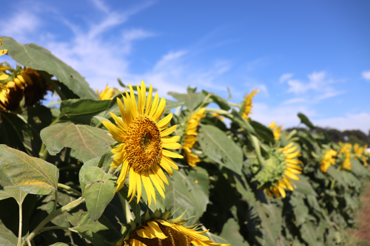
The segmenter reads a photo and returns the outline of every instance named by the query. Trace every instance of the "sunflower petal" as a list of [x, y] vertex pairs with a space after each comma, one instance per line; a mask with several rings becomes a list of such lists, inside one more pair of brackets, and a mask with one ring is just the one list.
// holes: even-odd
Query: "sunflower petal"
[[151, 221], [147, 223], [149, 226], [154, 232], [156, 237], [160, 239], [166, 239], [167, 237], [162, 231], [159, 226], [155, 221]]
[[162, 155], [167, 157], [178, 158], [183, 158], [183, 156], [179, 154], [175, 153], [174, 152], [163, 149], [162, 150]]
[[159, 129], [162, 130], [166, 128], [170, 123], [171, 120], [173, 116], [173, 114], [171, 113], [169, 114], [158, 122], [157, 124]]
[[107, 121], [102, 121], [103, 125], [107, 128], [112, 135], [114, 139], [123, 143], [125, 134], [122, 130], [112, 123]]
[[152, 101], [152, 85], [150, 85], [150, 86], [147, 99], [146, 104], [145, 111], [145, 115], [149, 115], [150, 109], [151, 109]]
[[181, 148], [181, 144], [179, 143], [162, 143], [162, 147], [164, 148], [171, 149], [179, 149]]
[[171, 126], [171, 127], [164, 130], [160, 133], [161, 137], [164, 137], [169, 135], [175, 131], [177, 127], [177, 125], [173, 125], [175, 126]]
[[153, 116], [157, 110], [159, 99], [158, 93], [157, 92], [152, 103], [149, 115], [150, 117], [154, 117]]
[[154, 120], [157, 121], [158, 121], [164, 112], [166, 105], [166, 100], [163, 98], [162, 97], [156, 112], [153, 116]]

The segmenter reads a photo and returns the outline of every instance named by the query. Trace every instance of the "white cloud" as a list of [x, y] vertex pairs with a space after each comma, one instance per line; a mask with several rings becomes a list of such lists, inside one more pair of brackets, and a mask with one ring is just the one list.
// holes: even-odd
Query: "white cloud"
[[91, 0], [95, 5], [98, 9], [105, 13], [109, 13], [109, 8], [102, 2], [104, 1], [98, 0]]
[[360, 130], [367, 134], [369, 129], [370, 129], [370, 114], [366, 113], [362, 112], [364, 113], [354, 114], [346, 114], [346, 116], [342, 117], [338, 117], [319, 119], [312, 119], [312, 122], [316, 125], [323, 127], [326, 127], [335, 128], [339, 130], [359, 129]]
[[366, 80], [370, 81], [370, 70], [366, 71], [363, 71], [362, 73], [362, 77]]
[[284, 82], [288, 80], [294, 76], [295, 75], [291, 73], [287, 73], [282, 75], [281, 76], [279, 80], [280, 82]]
[[14, 12], [13, 16], [9, 18], [4, 19], [1, 21], [2, 31], [1, 29], [1, 34], [5, 36], [9, 36], [14, 38], [18, 41], [22, 42], [27, 40], [27, 36], [31, 33], [37, 30], [41, 24], [41, 21], [37, 15], [36, 15], [31, 11], [19, 10], [21, 11]]

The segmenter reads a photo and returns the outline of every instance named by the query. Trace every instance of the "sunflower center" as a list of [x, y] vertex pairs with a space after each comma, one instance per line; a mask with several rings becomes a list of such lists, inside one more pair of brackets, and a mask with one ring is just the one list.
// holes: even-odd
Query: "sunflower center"
[[145, 171], [148, 170], [156, 164], [160, 162], [161, 156], [162, 144], [161, 140], [160, 131], [157, 126], [155, 122], [150, 119], [146, 116], [140, 115], [131, 123], [128, 129], [127, 134], [124, 141], [125, 144], [124, 149], [127, 155], [127, 159], [130, 165], [134, 168], [135, 172]]

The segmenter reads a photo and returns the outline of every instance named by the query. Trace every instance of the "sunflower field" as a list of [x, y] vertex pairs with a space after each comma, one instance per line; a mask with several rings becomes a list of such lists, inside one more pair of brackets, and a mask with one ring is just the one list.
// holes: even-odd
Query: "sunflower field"
[[[167, 93], [175, 100], [160, 98], [148, 80], [137, 85], [126, 84], [118, 78], [120, 88], [106, 87], [102, 92], [94, 91], [79, 73], [42, 47], [34, 44], [22, 44], [9, 37], [0, 37], [0, 55], [10, 56], [18, 65], [12, 68], [6, 61], [0, 64], [0, 245], [6, 246], [55, 245], [141, 246], [230, 245], [242, 246], [253, 245], [346, 245], [348, 235], [347, 228], [355, 226], [354, 215], [359, 206], [360, 196], [370, 177], [367, 165], [370, 158], [363, 145], [332, 142], [325, 133], [319, 132], [304, 114], [297, 114], [304, 128], [287, 132], [274, 122], [267, 126], [253, 120], [253, 99], [259, 91], [254, 89], [239, 103], [230, 103], [231, 93], [227, 100], [211, 92], [188, 87], [186, 94], [174, 92]], [[54, 100], [47, 105], [40, 102], [47, 93], [54, 93]]]

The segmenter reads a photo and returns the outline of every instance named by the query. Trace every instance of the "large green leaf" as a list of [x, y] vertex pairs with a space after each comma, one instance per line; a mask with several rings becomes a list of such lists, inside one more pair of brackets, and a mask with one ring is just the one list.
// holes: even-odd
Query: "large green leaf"
[[72, 123], [66, 122], [47, 127], [41, 131], [41, 137], [48, 150], [51, 155], [55, 155], [61, 151], [64, 147], [68, 147], [72, 149], [72, 155], [83, 162], [90, 160], [103, 154], [110, 149], [110, 145], [114, 143], [114, 139], [110, 136], [109, 136], [107, 131], [97, 128], [85, 125], [76, 125]]
[[166, 106], [164, 111], [165, 115], [166, 113], [170, 113], [170, 111], [174, 108], [184, 105], [184, 102], [178, 102], [166, 99]]
[[11, 148], [5, 145], [0, 145], [0, 173], [2, 173], [0, 176], [6, 176], [9, 181], [23, 191], [28, 193], [35, 194], [39, 194], [46, 195], [53, 191], [57, 189], [58, 178], [59, 174], [58, 169], [53, 165], [41, 159], [31, 157], [24, 153], [20, 151]]
[[222, 231], [220, 235], [223, 238], [231, 245], [238, 245], [245, 246], [249, 246], [249, 243], [245, 241], [239, 231], [239, 226], [236, 221], [232, 218], [230, 218], [223, 227]]
[[241, 148], [233, 141], [222, 131], [215, 127], [211, 125], [202, 125], [199, 131], [198, 140], [202, 149], [207, 156], [216, 162], [237, 173], [241, 175], [241, 171], [243, 163], [243, 156]]
[[13, 234], [11, 230], [10, 230], [5, 227], [1, 226], [1, 223], [0, 225], [0, 245], [5, 246], [16, 246], [17, 244], [17, 237]]
[[88, 84], [82, 76], [76, 71], [71, 67], [56, 57], [49, 51], [42, 47], [32, 43], [24, 45], [16, 41], [12, 38], [8, 37], [2, 37], [2, 49], [9, 49], [7, 54], [11, 57], [17, 62], [25, 66], [32, 68], [36, 70], [40, 70], [45, 71], [55, 76], [61, 82], [65, 85], [77, 95], [81, 98], [97, 99], [97, 94], [90, 88]]
[[250, 120], [249, 122], [250, 124], [255, 130], [260, 139], [262, 138], [264, 140], [268, 143], [269, 143], [273, 144], [275, 142], [273, 133], [271, 129], [256, 121], [254, 121]]
[[115, 185], [112, 180], [112, 174], [106, 174], [104, 171], [97, 167], [90, 167], [85, 173], [85, 182], [88, 182], [85, 187], [83, 196], [84, 195], [86, 202], [86, 206], [88, 210], [90, 216], [94, 221], [98, 220], [103, 213], [105, 209], [110, 202], [113, 198], [115, 194]]
[[22, 204], [25, 198], [28, 193], [25, 192], [21, 190], [16, 186], [7, 186], [2, 190], [0, 190], [0, 200], [6, 199], [11, 197], [15, 199], [16, 200], [18, 204]]
[[167, 93], [176, 99], [176, 100], [180, 102], [184, 102], [185, 106], [191, 111], [192, 111], [205, 99], [205, 95], [201, 93], [194, 93], [182, 94], [174, 92], [169, 92]]
[[316, 232], [315, 228], [316, 228], [315, 224], [311, 221], [307, 221], [307, 222], [301, 225], [300, 229], [302, 238], [303, 238], [308, 245], [321, 245], [323, 244], [317, 241]]
[[252, 134], [257, 135], [256, 131], [255, 130], [251, 125], [250, 123], [244, 120], [238, 112], [234, 109], [233, 108], [231, 113], [233, 117], [232, 120], [236, 123], [238, 124], [248, 132]]
[[107, 109], [110, 103], [110, 100], [102, 100], [82, 99], [71, 99], [62, 101], [60, 108], [60, 112], [61, 120], [69, 120], [76, 123], [89, 124], [93, 116], [94, 116]]
[[297, 192], [308, 195], [317, 196], [316, 192], [315, 191], [312, 187], [311, 185], [305, 176], [300, 175], [296, 175], [299, 177], [299, 180], [293, 180], [293, 182], [296, 186], [296, 189], [295, 187], [294, 192]]

